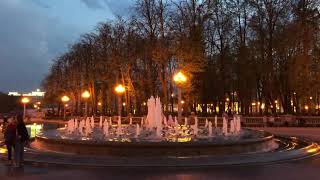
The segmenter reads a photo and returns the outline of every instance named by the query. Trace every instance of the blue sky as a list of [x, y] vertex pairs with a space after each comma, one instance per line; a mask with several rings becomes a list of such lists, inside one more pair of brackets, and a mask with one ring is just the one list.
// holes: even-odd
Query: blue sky
[[66, 51], [67, 47], [78, 39], [82, 34], [93, 30], [98, 23], [108, 20], [112, 20], [116, 15], [126, 16], [130, 10], [129, 6], [133, 4], [135, 0], [0, 0], [0, 91], [6, 92], [10, 90], [23, 91], [27, 91], [35, 89], [39, 87], [41, 81], [45, 76], [48, 71], [52, 59]]

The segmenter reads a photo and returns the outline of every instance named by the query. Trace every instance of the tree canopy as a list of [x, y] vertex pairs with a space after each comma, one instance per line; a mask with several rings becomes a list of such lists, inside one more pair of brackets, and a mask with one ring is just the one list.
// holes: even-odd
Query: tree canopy
[[[133, 13], [127, 18], [119, 17], [115, 20], [99, 23], [94, 31], [82, 35], [76, 43], [72, 44], [66, 53], [54, 59], [49, 73], [42, 83], [46, 91], [46, 101], [59, 104], [60, 97], [65, 93], [70, 96], [74, 105], [74, 113], [80, 113], [82, 104], [81, 92], [88, 89], [92, 95], [90, 101], [93, 113], [99, 109], [98, 102], [102, 103], [101, 112], [111, 114], [115, 112], [117, 100], [113, 89], [117, 83], [125, 84], [126, 90], [122, 100], [126, 103], [126, 112], [137, 113], [144, 113], [144, 103], [151, 95], [161, 97], [165, 112], [173, 112], [173, 105], [176, 101], [176, 87], [172, 78], [175, 72], [182, 70], [188, 76], [188, 82], [183, 89], [184, 108], [186, 112], [196, 111], [197, 106], [201, 106], [203, 114], [218, 108], [220, 113], [224, 111], [226, 105], [242, 113], [250, 113], [254, 107], [261, 112], [276, 112], [280, 106], [284, 113], [302, 112], [304, 106], [311, 106], [315, 111], [319, 103], [320, 79], [320, 65], [319, 0], [313, 0], [177, 0], [137, 0], [133, 8]], [[237, 108], [233, 103], [237, 101]]]

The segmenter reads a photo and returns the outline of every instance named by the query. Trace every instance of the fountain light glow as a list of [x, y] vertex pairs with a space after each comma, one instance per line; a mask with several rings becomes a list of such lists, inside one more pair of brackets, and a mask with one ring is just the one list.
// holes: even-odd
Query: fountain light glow
[[319, 147], [315, 147], [315, 148], [308, 149], [307, 152], [309, 153], [313, 153], [318, 151], [319, 149]]
[[5, 148], [0, 147], [0, 154], [4, 154], [7, 153], [7, 149]]
[[37, 124], [36, 123], [32, 124], [26, 125], [26, 127], [29, 131], [30, 135], [30, 137], [34, 137], [39, 133], [40, 133], [43, 128], [43, 125]]

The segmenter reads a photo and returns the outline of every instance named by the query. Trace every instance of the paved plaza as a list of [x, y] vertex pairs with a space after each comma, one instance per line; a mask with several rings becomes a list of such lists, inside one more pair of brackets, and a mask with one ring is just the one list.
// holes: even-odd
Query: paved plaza
[[[163, 179], [179, 179], [183, 180], [200, 179], [217, 179], [221, 180], [234, 179], [241, 179], [245, 180], [250, 179], [269, 180], [283, 179], [298, 180], [302, 179], [315, 180], [320, 179], [319, 171], [320, 167], [320, 155], [311, 158], [273, 164], [264, 164], [244, 166], [232, 166], [210, 167], [199, 167], [177, 168], [173, 167], [167, 168], [160, 168], [154, 167], [150, 168], [146, 167], [140, 168], [103, 168], [81, 167], [77, 167], [48, 164], [31, 164], [27, 163], [24, 168], [15, 168], [5, 165], [5, 161], [0, 161], [0, 179], [42, 179], [86, 179], [148, 179], [152, 180]], [[291, 136], [295, 135], [309, 138], [320, 142], [320, 128], [266, 128], [265, 130], [278, 134]]]

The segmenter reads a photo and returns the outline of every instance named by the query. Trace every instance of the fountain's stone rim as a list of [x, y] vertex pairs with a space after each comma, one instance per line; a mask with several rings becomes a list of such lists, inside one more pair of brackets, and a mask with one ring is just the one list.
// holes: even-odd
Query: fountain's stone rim
[[[75, 156], [71, 154], [64, 154], [48, 152], [35, 151], [27, 149], [25, 161], [30, 162], [45, 163], [45, 164], [74, 166], [97, 167], [185, 167], [214, 166], [243, 165], [267, 164], [272, 163], [283, 162], [307, 158], [319, 154], [320, 148], [318, 145], [302, 137], [298, 137], [295, 142], [303, 143], [303, 147], [295, 149], [293, 144], [289, 143], [293, 145], [288, 151], [278, 151], [261, 153], [220, 156], [215, 155], [205, 156], [179, 157], [145, 157], [141, 158], [129, 157], [115, 157], [111, 156], [107, 157], [95, 156], [94, 154], [87, 156], [82, 155], [80, 156]], [[275, 138], [287, 139], [288, 141], [293, 140], [293, 138], [280, 136]]]
[[[260, 137], [238, 140], [230, 140], [222, 142], [216, 141], [218, 142], [206, 141], [195, 141], [183, 142], [155, 141], [134, 141], [130, 142], [110, 141], [104, 141], [84, 140], [62, 139], [53, 137], [51, 138], [39, 135], [38, 134], [35, 138], [36, 140], [40, 140], [46, 142], [52, 142], [66, 144], [83, 145], [106, 146], [113, 146], [126, 147], [128, 146], [133, 147], [137, 146], [150, 147], [203, 147], [213, 146], [211, 147], [220, 146], [226, 146], [245, 145], [258, 143], [273, 140], [274, 136], [274, 135], [268, 132], [263, 131], [263, 136], [265, 137]], [[261, 131], [255, 130], [248, 130], [250, 131], [254, 131], [260, 133], [261, 133]]]
[[[60, 139], [54, 139], [38, 136], [36, 137], [34, 142], [30, 146], [37, 150], [44, 151], [88, 155], [93, 154], [105, 156], [117, 156], [121, 157], [126, 156], [143, 156], [141, 157], [150, 156], [187, 156], [210, 155], [216, 154], [220, 155], [237, 154], [270, 151], [276, 148], [275, 146], [274, 135], [267, 133], [263, 133], [264, 137], [242, 140], [238, 142], [229, 142], [219, 143], [195, 141], [189, 142], [101, 142], [80, 140]], [[256, 131], [259, 135], [263, 132]]]

